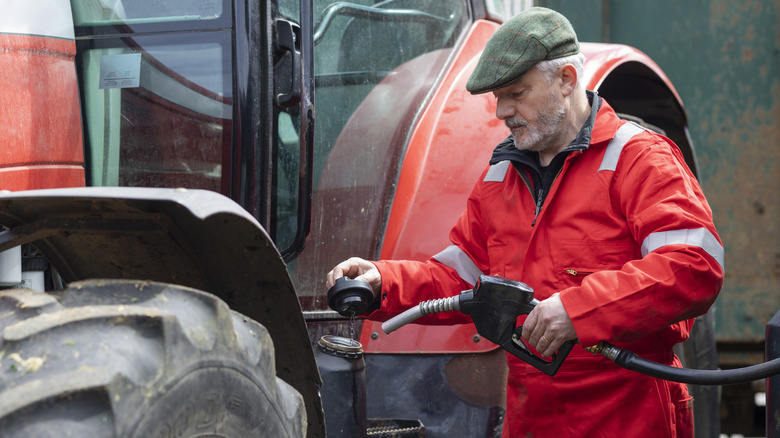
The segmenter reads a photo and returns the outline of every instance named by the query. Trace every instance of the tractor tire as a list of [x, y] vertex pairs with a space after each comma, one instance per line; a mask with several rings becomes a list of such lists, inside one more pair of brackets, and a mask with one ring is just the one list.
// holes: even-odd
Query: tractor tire
[[160, 283], [124, 280], [91, 280], [75, 283], [55, 295], [20, 289], [0, 290], [0, 437], [125, 437], [129, 438], [208, 437], [242, 438], [259, 436], [302, 437], [306, 435], [306, 415], [302, 397], [291, 387], [276, 377], [272, 340], [263, 326], [229, 309], [227, 305], [213, 295], [184, 287]]

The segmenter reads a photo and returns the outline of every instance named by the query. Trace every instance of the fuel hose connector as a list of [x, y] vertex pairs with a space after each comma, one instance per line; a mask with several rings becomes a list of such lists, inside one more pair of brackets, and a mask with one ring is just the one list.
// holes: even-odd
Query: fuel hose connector
[[742, 368], [726, 370], [703, 370], [680, 368], [657, 363], [643, 358], [630, 351], [619, 348], [607, 342], [602, 342], [597, 345], [584, 348], [594, 354], [600, 354], [608, 358], [621, 367], [654, 377], [686, 384], [709, 385], [725, 385], [749, 382], [780, 374], [780, 358], [768, 361], [764, 363]]
[[617, 358], [617, 357], [621, 350], [613, 345], [607, 342], [600, 342], [599, 344], [592, 346], [583, 348], [595, 355], [601, 354], [614, 362]]

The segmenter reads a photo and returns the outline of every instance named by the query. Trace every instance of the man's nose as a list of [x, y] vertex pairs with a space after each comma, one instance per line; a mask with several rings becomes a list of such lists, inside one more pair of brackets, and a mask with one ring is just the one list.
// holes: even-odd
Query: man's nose
[[514, 114], [514, 109], [511, 105], [507, 103], [505, 99], [498, 98], [496, 102], [496, 109], [495, 116], [500, 120], [505, 120], [512, 117]]

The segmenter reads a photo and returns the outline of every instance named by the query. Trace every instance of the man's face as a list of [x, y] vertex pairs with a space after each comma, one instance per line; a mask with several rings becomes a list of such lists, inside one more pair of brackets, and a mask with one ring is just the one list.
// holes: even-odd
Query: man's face
[[567, 114], [566, 108], [559, 93], [556, 92], [557, 80], [552, 84], [548, 83], [547, 78], [534, 67], [512, 84], [494, 91], [493, 93], [497, 100], [496, 117], [503, 120], [512, 133], [515, 145], [519, 150], [546, 151], [557, 151], [560, 147], [559, 140], [563, 131], [562, 122]]

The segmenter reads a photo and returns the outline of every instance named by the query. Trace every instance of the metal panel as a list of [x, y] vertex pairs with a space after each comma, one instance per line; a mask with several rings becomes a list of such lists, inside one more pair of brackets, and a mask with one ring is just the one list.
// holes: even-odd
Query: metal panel
[[[780, 376], [774, 376], [766, 379], [767, 384], [766, 413], [766, 429], [768, 438], [780, 438]], [[767, 361], [780, 359], [780, 312], [778, 312], [770, 321], [766, 328], [766, 357]]]
[[[682, 98], [689, 118], [690, 133], [696, 149], [700, 180], [711, 206], [720, 235], [725, 244], [727, 277], [716, 307], [716, 336], [720, 344], [762, 345], [765, 325], [780, 305], [780, 237], [777, 218], [780, 210], [780, 89], [778, 2], [770, 0], [736, 2], [724, 0], [695, 0], [684, 2], [665, 0], [646, 2], [623, 0], [570, 2], [558, 0], [537, 2], [558, 10], [569, 17], [583, 40], [601, 37], [600, 41], [632, 45], [646, 53], [658, 63], [671, 79]], [[753, 362], [754, 358], [742, 357], [734, 360]]]
[[[583, 41], [621, 43], [635, 47], [649, 55], [670, 78], [683, 101], [688, 118], [690, 137], [695, 148], [698, 176], [712, 209], [716, 225], [725, 248], [726, 279], [715, 308], [715, 335], [718, 342], [718, 364], [726, 368], [762, 362], [765, 326], [780, 306], [780, 236], [777, 218], [780, 211], [780, 77], [780, 33], [778, 27], [780, 3], [773, 0], [691, 0], [683, 2], [668, 0], [648, 2], [633, 0], [539, 0], [537, 4], [558, 10], [569, 18]], [[722, 432], [758, 436], [763, 432], [757, 420], [764, 413], [754, 402], [754, 393], [763, 390], [761, 383], [723, 387], [719, 400]], [[697, 436], [718, 436], [718, 427], [699, 414], [711, 415], [712, 397], [703, 392], [712, 388], [694, 386], [692, 390], [699, 406], [707, 403], [707, 410], [695, 413]]]

